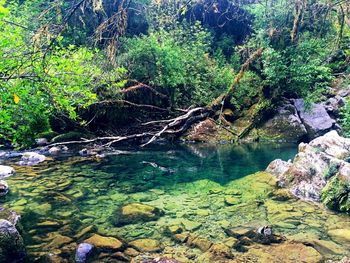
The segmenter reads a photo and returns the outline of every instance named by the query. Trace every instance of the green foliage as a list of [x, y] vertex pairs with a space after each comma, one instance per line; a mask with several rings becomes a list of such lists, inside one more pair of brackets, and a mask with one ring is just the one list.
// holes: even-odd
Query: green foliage
[[175, 29], [169, 30], [161, 29], [157, 31], [153, 31], [146, 35], [125, 40], [123, 53], [121, 57], [121, 63], [127, 66], [131, 78], [135, 79], [161, 89], [172, 97], [174, 104], [179, 105], [198, 104], [202, 105], [207, 103], [222, 92], [227, 89], [232, 80], [232, 73], [230, 68], [226, 63], [221, 63], [210, 55], [210, 46], [212, 39], [209, 32], [205, 31], [198, 23], [192, 26], [178, 25]]
[[343, 134], [347, 137], [350, 137], [350, 105], [349, 101], [346, 101], [346, 103], [345, 107], [342, 108], [341, 113], [341, 122], [343, 130]]

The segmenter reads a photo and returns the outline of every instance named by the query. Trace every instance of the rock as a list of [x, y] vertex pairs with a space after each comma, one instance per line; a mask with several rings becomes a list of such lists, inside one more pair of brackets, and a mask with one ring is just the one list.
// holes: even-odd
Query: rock
[[49, 154], [53, 155], [57, 155], [58, 154], [62, 151], [60, 147], [55, 146], [53, 147], [52, 147], [48, 150]]
[[[321, 254], [315, 249], [309, 246], [299, 243], [288, 242], [277, 245], [271, 246], [263, 246], [250, 248], [248, 252], [242, 255], [243, 258], [255, 259], [259, 262], [264, 262], [277, 263], [281, 262], [286, 263], [305, 262], [312, 263], [318, 263], [323, 262], [323, 258]], [[241, 262], [239, 257], [237, 262]]]
[[21, 159], [19, 163], [19, 165], [27, 165], [29, 166], [38, 164], [45, 161], [46, 159], [47, 158], [43, 155], [39, 154], [35, 152], [27, 152], [23, 154]]
[[0, 218], [0, 262], [17, 262], [22, 261], [26, 254], [24, 245], [23, 240], [21, 236], [15, 226], [15, 225], [8, 221]]
[[35, 138], [36, 145], [40, 146], [44, 146], [48, 144], [49, 143], [47, 138], [37, 138], [36, 140]]
[[[158, 258], [147, 260], [143, 260], [142, 263], [183, 263], [175, 259], [166, 257], [158, 257]], [[142, 261], [138, 261], [136, 262], [140, 262]]]
[[[280, 186], [289, 188], [294, 195], [303, 199], [317, 201], [321, 201], [321, 193], [323, 202], [332, 209], [344, 211], [350, 210], [350, 201], [347, 203], [348, 198], [340, 198], [348, 195], [347, 185], [350, 183], [350, 164], [346, 161], [350, 156], [350, 139], [340, 137], [336, 131], [331, 131], [324, 135], [313, 140], [309, 144], [301, 143], [299, 146], [299, 150], [292, 163], [288, 163], [278, 160], [273, 161], [268, 167], [267, 171], [276, 176]], [[342, 204], [339, 204], [340, 200], [342, 200]]]
[[260, 140], [264, 141], [275, 141], [280, 140], [292, 142], [298, 142], [304, 138], [307, 134], [307, 131], [304, 125], [300, 119], [297, 110], [293, 104], [289, 101], [284, 101], [276, 108], [276, 112], [271, 119], [267, 120], [258, 130]]
[[92, 253], [94, 246], [88, 243], [80, 243], [76, 251], [75, 257], [75, 261], [78, 263], [83, 263], [87, 262], [89, 255]]
[[232, 196], [225, 196], [225, 199], [224, 200], [226, 204], [230, 206], [232, 205], [236, 205], [240, 203], [241, 202], [239, 198]]
[[350, 242], [350, 229], [333, 229], [335, 230], [330, 230], [328, 231], [328, 235], [336, 242], [340, 243], [341, 244], [345, 242]]
[[291, 192], [287, 189], [278, 189], [274, 191], [273, 191], [271, 195], [272, 199], [279, 201], [286, 201], [291, 199], [294, 198], [294, 197]]
[[292, 164], [291, 162], [287, 162], [280, 159], [276, 159], [270, 163], [266, 169], [266, 172], [270, 173], [275, 176], [279, 176], [280, 174], [284, 174], [290, 167]]
[[0, 165], [0, 178], [5, 178], [10, 176], [14, 174], [15, 172], [14, 168], [10, 167], [11, 166]]
[[8, 221], [12, 224], [17, 228], [21, 228], [20, 223], [21, 216], [14, 211], [0, 207], [0, 219], [3, 219]]
[[196, 247], [198, 248], [203, 252], [207, 251], [211, 247], [213, 243], [208, 240], [208, 239], [200, 237], [190, 236], [187, 241], [187, 245], [191, 247]]
[[154, 239], [136, 239], [138, 240], [130, 241], [128, 245], [133, 248], [141, 252], [159, 252], [163, 250], [163, 248], [159, 241]]
[[56, 233], [54, 237], [50, 243], [45, 247], [48, 249], [57, 249], [63, 247], [63, 246], [68, 244], [74, 241], [73, 240], [73, 239], [67, 236], [66, 236]]
[[118, 208], [114, 213], [112, 220], [114, 224], [114, 225], [118, 226], [140, 222], [145, 222], [149, 221], [156, 220], [165, 213], [161, 210], [155, 207], [148, 205], [140, 203], [131, 203], [126, 205], [125, 205]]
[[52, 142], [55, 143], [71, 141], [81, 140], [82, 138], [86, 138], [90, 136], [87, 134], [82, 133], [74, 131], [73, 131], [71, 132], [70, 132], [56, 136], [52, 139]]
[[345, 106], [346, 102], [344, 98], [342, 96], [338, 95], [337, 95], [334, 97], [329, 98], [326, 102], [323, 103], [324, 106], [327, 111], [332, 117], [337, 118], [340, 116], [340, 112], [341, 108]]
[[77, 239], [83, 238], [83, 237], [89, 233], [90, 233], [97, 230], [97, 228], [93, 225], [86, 227], [79, 231], [74, 237]]
[[201, 223], [189, 220], [184, 219], [180, 221], [182, 222], [181, 223], [187, 231], [193, 231], [199, 229], [202, 225]]
[[343, 254], [346, 254], [346, 249], [344, 249], [340, 246], [334, 242], [325, 240], [309, 240], [311, 241], [307, 241], [307, 243], [310, 243], [316, 250], [322, 254], [345, 255]]
[[308, 138], [313, 139], [319, 136], [321, 136], [330, 131], [334, 127], [335, 122], [329, 115], [326, 110], [324, 106], [320, 104], [312, 104], [309, 109], [305, 109], [305, 104], [303, 99], [294, 99], [294, 104], [303, 123], [308, 133]]
[[119, 240], [113, 237], [107, 237], [101, 236], [97, 234], [94, 234], [94, 235], [84, 241], [84, 243], [87, 243], [92, 245], [97, 249], [101, 251], [120, 250], [123, 248], [123, 243]]
[[6, 181], [2, 180], [0, 180], [0, 196], [4, 196], [8, 193], [9, 189], [9, 187]]

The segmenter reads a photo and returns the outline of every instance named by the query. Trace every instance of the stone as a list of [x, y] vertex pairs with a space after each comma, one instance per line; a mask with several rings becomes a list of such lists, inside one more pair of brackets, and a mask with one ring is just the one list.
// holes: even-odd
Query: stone
[[349, 243], [350, 241], [350, 229], [333, 229], [328, 231], [328, 235], [330, 236], [332, 240], [341, 244], [345, 242]]
[[88, 226], [80, 230], [74, 237], [77, 239], [83, 238], [85, 236], [89, 233], [93, 232], [94, 231], [98, 229], [93, 225], [90, 226]]
[[303, 123], [299, 117], [296, 107], [289, 101], [284, 100], [279, 104], [275, 110], [275, 114], [260, 127], [258, 129], [259, 139], [263, 141], [276, 141], [280, 140], [292, 142], [298, 142], [304, 138], [307, 134], [307, 131]]
[[3, 219], [8, 221], [16, 227], [20, 227], [20, 222], [21, 216], [14, 211], [1, 207], [0, 208], [0, 219]]
[[25, 165], [29, 166], [36, 165], [40, 163], [45, 161], [46, 159], [46, 157], [45, 156], [35, 152], [26, 152], [22, 154], [22, 157], [20, 161], [19, 160], [19, 165]]
[[273, 191], [271, 195], [272, 199], [279, 201], [286, 201], [291, 199], [294, 198], [294, 197], [291, 192], [287, 189], [278, 189], [274, 191]]
[[207, 251], [212, 245], [212, 241], [211, 243], [208, 239], [200, 237], [193, 237], [191, 236], [187, 241], [187, 245], [191, 247], [195, 247], [198, 248], [203, 252]]
[[[260, 262], [266, 262], [277, 263], [281, 262], [286, 263], [305, 262], [312, 263], [318, 263], [323, 262], [323, 258], [321, 254], [315, 249], [309, 246], [307, 246], [301, 243], [287, 242], [282, 244], [267, 246], [251, 247], [248, 252], [243, 255], [243, 257], [252, 259], [255, 263], [254, 259]], [[240, 262], [240, 258], [238, 256], [238, 262]]]
[[78, 263], [83, 263], [87, 262], [89, 255], [92, 254], [92, 253], [94, 246], [88, 243], [80, 243], [78, 247], [75, 254], [75, 262]]
[[74, 241], [73, 240], [73, 239], [67, 236], [66, 236], [56, 233], [54, 236], [54, 237], [51, 242], [47, 245], [46, 244], [46, 248], [51, 249], [58, 249]]
[[49, 143], [47, 138], [37, 138], [36, 140], [35, 138], [36, 145], [40, 146], [44, 146], [48, 144]]
[[181, 223], [187, 231], [193, 231], [199, 229], [202, 225], [201, 223], [185, 219], [184, 219], [180, 221], [182, 222]]
[[140, 203], [131, 203], [120, 207], [114, 212], [112, 220], [115, 226], [119, 226], [141, 222], [144, 222], [151, 221], [159, 219], [159, 217], [163, 215], [164, 213], [161, 209], [148, 205]]
[[311, 244], [316, 250], [322, 254], [345, 255], [343, 254], [346, 254], [346, 250], [334, 242], [326, 240], [311, 240], [307, 242]]
[[242, 227], [235, 227], [233, 228], [225, 229], [225, 232], [228, 236], [236, 238], [242, 238], [240, 237], [247, 235], [251, 230], [252, 232], [252, 228]]
[[25, 256], [26, 253], [22, 237], [19, 233], [14, 224], [9, 221], [0, 218], [0, 262], [21, 262]]
[[311, 104], [310, 109], [306, 109], [305, 104], [303, 99], [295, 99], [294, 104], [303, 123], [308, 133], [308, 138], [313, 139], [317, 137], [325, 134], [331, 130], [334, 126], [335, 122], [329, 115], [325, 108], [322, 104], [314, 104], [316, 103]]
[[5, 178], [10, 176], [14, 174], [15, 172], [14, 168], [10, 167], [11, 166], [0, 165], [0, 178]]
[[56, 155], [60, 153], [61, 152], [61, 148], [56, 146], [52, 147], [48, 150], [49, 154], [54, 155]]
[[106, 237], [96, 234], [94, 234], [94, 235], [84, 241], [84, 243], [87, 243], [92, 245], [97, 249], [101, 251], [117, 250], [121, 250], [123, 247], [123, 243], [119, 240], [117, 238], [111, 237]]
[[133, 248], [129, 248], [131, 247], [127, 248], [124, 252], [127, 256], [133, 257], [137, 257], [135, 256], [139, 255], [139, 252]]
[[[326, 134], [313, 140], [309, 144], [301, 143], [299, 146], [298, 153], [295, 157], [292, 163], [287, 163], [280, 160], [275, 160], [268, 166], [267, 171], [277, 177], [279, 186], [289, 188], [293, 195], [302, 199], [316, 201], [323, 201], [329, 208], [342, 211], [350, 210], [350, 201], [348, 202], [348, 198], [340, 198], [340, 195], [347, 195], [347, 185], [350, 181], [350, 164], [346, 161], [350, 156], [350, 139], [340, 137], [336, 131], [331, 131]], [[343, 200], [341, 205], [339, 200]]]
[[225, 200], [224, 200], [226, 204], [230, 206], [232, 205], [236, 205], [240, 203], [240, 199], [236, 197], [232, 196], [225, 196]]
[[2, 180], [0, 180], [0, 197], [3, 196], [5, 196], [9, 191], [9, 187], [6, 181]]
[[163, 250], [163, 247], [159, 241], [154, 239], [150, 239], [146, 238], [148, 239], [139, 239], [129, 242], [128, 245], [133, 248], [140, 252], [159, 252]]

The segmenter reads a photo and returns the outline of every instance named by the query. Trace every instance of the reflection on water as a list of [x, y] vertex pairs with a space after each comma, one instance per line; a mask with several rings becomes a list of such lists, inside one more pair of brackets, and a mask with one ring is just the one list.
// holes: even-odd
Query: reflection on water
[[[102, 235], [119, 237], [126, 242], [141, 238], [153, 238], [161, 241], [169, 251], [178, 251], [186, 262], [200, 262], [195, 260], [201, 251], [177, 244], [163, 232], [167, 226], [180, 225], [193, 232], [214, 242], [224, 242], [228, 238], [222, 228], [238, 226], [259, 226], [268, 224], [281, 234], [300, 239], [311, 237], [332, 242], [328, 233], [331, 228], [341, 224], [341, 228], [350, 227], [347, 217], [336, 215], [314, 205], [296, 201], [278, 201], [270, 194], [275, 190], [272, 178], [264, 173], [249, 175], [266, 168], [269, 162], [276, 158], [287, 160], [294, 157], [297, 149], [296, 145], [253, 144], [236, 146], [229, 145], [213, 146], [192, 144], [177, 146], [159, 146], [146, 150], [131, 151], [127, 154], [107, 157], [103, 159], [89, 159], [78, 157], [67, 157], [49, 161], [37, 167], [15, 167], [17, 174], [7, 180], [12, 191], [3, 200], [4, 206], [14, 209], [22, 214], [26, 243], [33, 260], [41, 257], [49, 252], [70, 260], [74, 257], [76, 245], [96, 232]], [[133, 202], [148, 204], [163, 210], [164, 214], [157, 221], [140, 222], [117, 227], [112, 224], [116, 209], [121, 206]], [[347, 247], [343, 244], [334, 243], [344, 254]], [[331, 254], [323, 252], [327, 258], [332, 258]]]

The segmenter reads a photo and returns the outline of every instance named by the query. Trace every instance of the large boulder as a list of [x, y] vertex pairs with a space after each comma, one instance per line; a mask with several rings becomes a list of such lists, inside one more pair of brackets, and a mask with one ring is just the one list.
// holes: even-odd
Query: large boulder
[[307, 108], [303, 99], [295, 99], [294, 104], [299, 116], [307, 131], [309, 139], [313, 139], [319, 136], [323, 135], [329, 131], [335, 128], [335, 124], [336, 124], [335, 120], [331, 118], [326, 109], [324, 105], [320, 104], [313, 103]]
[[24, 259], [26, 254], [24, 245], [23, 240], [21, 236], [16, 228], [14, 224], [9, 221], [4, 219], [0, 219], [0, 262], [18, 262]]
[[10, 167], [11, 166], [0, 165], [0, 178], [5, 178], [10, 176], [14, 174], [15, 172], [14, 168]]
[[149, 221], [156, 220], [165, 213], [162, 210], [152, 206], [140, 203], [131, 203], [120, 207], [115, 211], [112, 220], [114, 224], [114, 225], [119, 226], [123, 225], [136, 223], [141, 222], [145, 222]]
[[283, 103], [276, 108], [275, 113], [272, 118], [266, 121], [258, 130], [260, 140], [266, 141], [277, 140], [281, 140], [291, 142], [296, 142], [300, 141], [307, 136], [307, 130], [302, 122], [299, 117], [296, 109], [294, 105], [289, 101], [283, 101]]
[[299, 146], [299, 150], [292, 163], [284, 162], [280, 160], [275, 160], [268, 166], [267, 171], [274, 175], [278, 178], [280, 186], [289, 188], [294, 195], [300, 198], [316, 201], [322, 201], [330, 208], [342, 211], [350, 211], [350, 163], [348, 163], [350, 155], [350, 139], [340, 137], [336, 131], [331, 131], [324, 135], [315, 139], [308, 144], [302, 143]]

